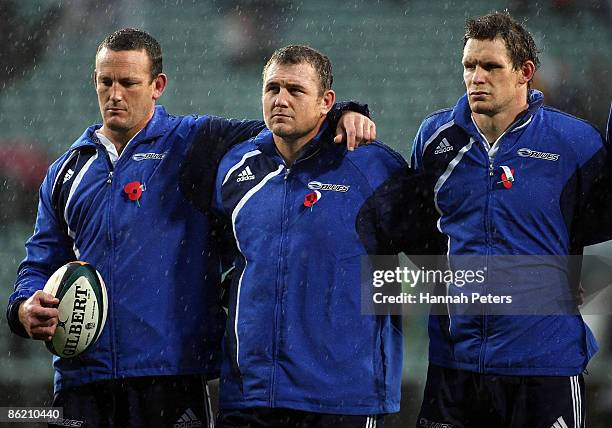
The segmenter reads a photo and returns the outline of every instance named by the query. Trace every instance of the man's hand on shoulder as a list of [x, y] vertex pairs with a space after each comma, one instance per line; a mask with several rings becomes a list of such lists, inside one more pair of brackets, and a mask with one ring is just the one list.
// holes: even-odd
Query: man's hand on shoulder
[[353, 151], [357, 146], [364, 144], [368, 144], [376, 139], [376, 126], [374, 122], [367, 117], [359, 113], [351, 111], [344, 111], [336, 128], [336, 135], [334, 139], [335, 144], [345, 142], [349, 151]]
[[28, 299], [22, 302], [18, 311], [19, 320], [24, 327], [29, 336], [34, 339], [47, 341], [51, 340], [55, 333], [58, 322], [58, 310], [55, 306], [59, 304], [59, 300], [48, 293], [38, 290]]

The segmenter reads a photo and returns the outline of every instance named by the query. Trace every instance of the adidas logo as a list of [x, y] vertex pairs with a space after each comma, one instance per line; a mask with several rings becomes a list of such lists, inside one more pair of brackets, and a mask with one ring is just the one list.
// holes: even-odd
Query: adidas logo
[[562, 416], [560, 416], [557, 420], [552, 426], [551, 428], [568, 428]]
[[189, 407], [182, 416], [174, 423], [173, 428], [189, 428], [202, 427], [203, 425], [201, 421], [193, 412]]
[[63, 179], [63, 183], [62, 184], [66, 183], [67, 181], [71, 179], [74, 173], [75, 172], [71, 169], [68, 169], [68, 170], [65, 175]]
[[236, 178], [236, 182], [241, 182], [255, 179], [255, 176], [253, 175], [251, 170], [249, 166], [246, 166], [239, 174], [237, 180]]
[[425, 418], [421, 417], [418, 422], [418, 427], [421, 428], [456, 428], [456, 426], [448, 423], [431, 421]]
[[443, 138], [443, 139], [438, 145], [435, 150], [434, 154], [436, 155], [452, 151], [454, 150], [454, 147], [448, 142], [446, 138]]

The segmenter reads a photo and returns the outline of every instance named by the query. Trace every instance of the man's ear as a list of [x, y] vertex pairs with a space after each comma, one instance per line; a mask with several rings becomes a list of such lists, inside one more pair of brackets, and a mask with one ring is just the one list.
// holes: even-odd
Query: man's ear
[[330, 89], [324, 92], [321, 103], [322, 105], [322, 114], [324, 115], [328, 113], [330, 111], [334, 104], [336, 100], [336, 95], [334, 91]]
[[535, 73], [535, 68], [536, 70], [535, 64], [531, 61], [529, 60], [524, 62], [519, 71], [520, 71], [519, 83], [522, 84], [526, 84], [532, 80]]
[[163, 73], [159, 73], [155, 78], [153, 82], [154, 85], [153, 98], [155, 100], [159, 99], [162, 95], [167, 85], [167, 76]]
[[97, 88], [97, 72], [94, 68], [94, 70], [92, 74], [92, 82], [94, 86], [94, 88]]

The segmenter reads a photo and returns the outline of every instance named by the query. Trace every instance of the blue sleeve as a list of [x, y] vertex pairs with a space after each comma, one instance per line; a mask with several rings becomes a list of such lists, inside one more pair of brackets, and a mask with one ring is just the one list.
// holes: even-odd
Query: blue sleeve
[[368, 145], [360, 147], [358, 150], [346, 153], [347, 158], [356, 168], [365, 179], [372, 190], [377, 188], [397, 171], [407, 166], [406, 162], [401, 155], [379, 141], [376, 141]]
[[362, 212], [375, 208], [376, 216], [376, 231], [379, 243], [378, 254], [395, 254], [401, 252], [412, 255], [438, 254], [440, 248], [439, 235], [436, 228], [437, 215], [433, 201], [433, 185], [431, 177], [427, 174], [415, 172], [410, 167], [405, 167], [395, 173], [379, 187], [365, 203]]
[[408, 167], [405, 160], [397, 153], [380, 143], [376, 142], [370, 145], [361, 148], [356, 152], [346, 154], [349, 160], [354, 164], [361, 174], [367, 181], [371, 191], [360, 208], [355, 223], [356, 230], [368, 254], [394, 254], [399, 251], [393, 251], [389, 239], [390, 230], [395, 226], [388, 222], [388, 212], [394, 203], [389, 197], [395, 196], [388, 192], [389, 184], [394, 182], [394, 178]]
[[370, 114], [369, 109], [367, 104], [362, 104], [358, 102], [354, 101], [343, 101], [339, 102], [336, 102], [332, 108], [327, 115], [327, 119], [334, 130], [343, 113], [347, 111], [351, 111], [359, 113], [369, 118]]
[[[232, 268], [235, 260], [238, 255], [231, 219], [231, 212], [227, 212], [224, 208], [223, 199], [223, 182], [228, 171], [235, 162], [236, 156], [240, 157], [243, 145], [234, 149], [224, 156], [219, 165], [216, 176], [214, 193], [212, 200], [212, 209], [210, 212], [211, 229], [216, 237], [216, 241], [217, 249], [222, 261], [222, 272], [226, 272]], [[225, 282], [226, 287], [230, 282]]]
[[577, 241], [574, 245], [580, 249], [584, 246], [591, 245], [610, 240], [612, 239], [612, 189], [612, 154], [609, 146], [595, 128], [591, 128], [590, 132], [586, 135], [584, 144], [593, 147], [594, 153], [590, 158], [579, 167], [578, 174], [579, 191], [578, 228], [573, 235]]
[[50, 169], [39, 191], [39, 201], [36, 222], [33, 234], [25, 244], [26, 256], [19, 267], [13, 293], [9, 296], [9, 304], [7, 310], [7, 318], [12, 331], [22, 336], [28, 337], [17, 317], [17, 310], [20, 303], [34, 294], [37, 290], [41, 290], [52, 273], [67, 262], [75, 260], [75, 255], [72, 248], [72, 241], [62, 229], [61, 223], [57, 218], [57, 214], [52, 207], [51, 197], [54, 180], [54, 176], [59, 168], [59, 162], [56, 162]]
[[217, 169], [222, 158], [232, 146], [258, 134], [265, 126], [264, 121], [228, 119], [214, 116], [204, 116], [198, 119], [199, 128], [181, 171], [180, 184], [181, 190], [187, 199], [204, 212], [209, 212], [211, 200], [214, 190], [214, 186]]
[[378, 162], [367, 158], [368, 168], [364, 170], [368, 175], [373, 191], [360, 209], [356, 225], [359, 236], [369, 254], [395, 254], [402, 252], [409, 254], [437, 254], [440, 250], [439, 239], [436, 229], [437, 216], [434, 203], [432, 177], [424, 172], [417, 172], [410, 168], [399, 154], [389, 150], [377, 156]]

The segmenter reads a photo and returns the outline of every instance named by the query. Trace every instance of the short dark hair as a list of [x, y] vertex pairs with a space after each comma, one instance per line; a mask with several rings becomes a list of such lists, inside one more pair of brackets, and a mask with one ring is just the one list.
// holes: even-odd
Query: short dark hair
[[106, 48], [114, 51], [145, 50], [150, 60], [151, 65], [150, 72], [152, 80], [162, 72], [163, 67], [161, 46], [158, 41], [148, 33], [142, 30], [133, 28], [125, 28], [116, 31], [107, 36], [99, 45], [96, 52], [96, 57], [102, 48]]
[[264, 67], [261, 79], [265, 80], [266, 72], [272, 64], [294, 64], [308, 63], [313, 67], [319, 76], [320, 94], [327, 90], [331, 89], [333, 82], [332, 66], [331, 62], [327, 56], [308, 46], [300, 45], [289, 45], [275, 51], [270, 58]]
[[494, 12], [483, 16], [467, 19], [465, 24], [464, 47], [469, 39], [484, 40], [492, 40], [498, 37], [504, 41], [514, 68], [518, 69], [528, 60], [532, 61], [535, 65], [536, 69], [539, 67], [538, 50], [532, 36], [527, 30], [523, 24], [518, 22], [507, 13]]

